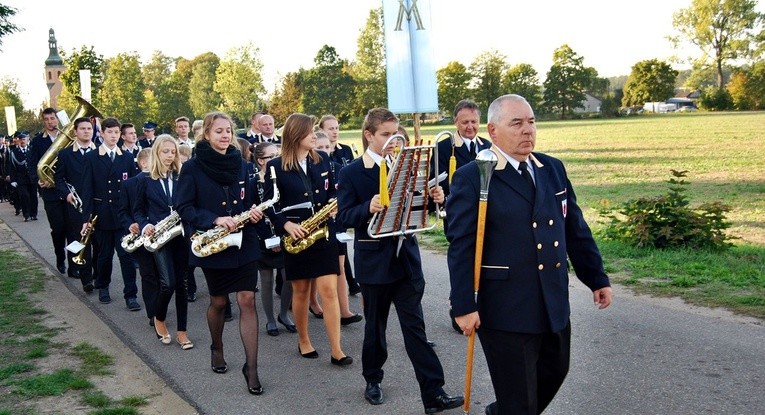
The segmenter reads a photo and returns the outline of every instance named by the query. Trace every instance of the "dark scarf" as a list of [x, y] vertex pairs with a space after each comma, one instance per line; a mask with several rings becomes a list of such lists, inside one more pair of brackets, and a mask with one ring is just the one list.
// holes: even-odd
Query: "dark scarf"
[[207, 140], [200, 140], [196, 146], [196, 156], [197, 162], [204, 173], [217, 183], [224, 186], [232, 184], [239, 179], [243, 160], [241, 152], [231, 145], [227, 149], [225, 155], [219, 153], [213, 149]]

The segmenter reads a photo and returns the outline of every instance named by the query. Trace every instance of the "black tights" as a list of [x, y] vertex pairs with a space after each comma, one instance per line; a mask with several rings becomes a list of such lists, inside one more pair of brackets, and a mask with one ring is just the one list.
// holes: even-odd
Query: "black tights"
[[[260, 387], [257, 368], [258, 342], [258, 318], [255, 307], [255, 293], [251, 291], [241, 291], [236, 294], [240, 312], [239, 325], [240, 334], [244, 348], [249, 380], [249, 387]], [[207, 312], [208, 324], [212, 340], [211, 350], [213, 349], [212, 366], [225, 366], [222, 336], [225, 322], [224, 313], [227, 295], [219, 296], [211, 296], [211, 302]]]

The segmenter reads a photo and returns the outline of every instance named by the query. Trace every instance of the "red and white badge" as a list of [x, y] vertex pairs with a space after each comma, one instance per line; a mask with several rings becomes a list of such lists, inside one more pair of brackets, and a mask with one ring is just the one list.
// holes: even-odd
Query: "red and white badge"
[[567, 199], [563, 199], [561, 202], [561, 206], [562, 212], [563, 217], [565, 218], [567, 214]]
[[243, 186], [240, 190], [240, 199], [243, 200], [244, 200], [245, 196], [245, 190]]
[[324, 185], [324, 190], [327, 191], [329, 186], [329, 182], [328, 178], [325, 178]]
[[122, 180], [127, 180], [128, 178], [128, 174], [127, 172], [123, 172], [122, 176]]

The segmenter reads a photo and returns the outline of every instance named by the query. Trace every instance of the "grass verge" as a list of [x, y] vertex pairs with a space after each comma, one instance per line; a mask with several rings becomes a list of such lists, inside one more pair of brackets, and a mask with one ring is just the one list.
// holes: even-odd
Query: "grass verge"
[[[39, 264], [12, 252], [0, 250], [0, 342], [0, 365], [0, 414], [34, 414], [39, 412], [37, 405], [47, 397], [69, 397], [79, 409], [83, 405], [94, 409], [90, 414], [139, 414], [138, 407], [146, 404], [147, 398], [138, 396], [129, 397], [119, 401], [114, 401], [95, 388], [93, 383], [94, 377], [112, 374], [113, 358], [86, 342], [75, 345], [56, 343], [51, 340], [59, 332], [42, 324], [46, 312], [34, 306], [29, 295], [43, 291], [45, 280], [45, 273]], [[57, 408], [56, 413], [69, 413], [72, 408]], [[59, 403], [68, 400], [56, 399]]]

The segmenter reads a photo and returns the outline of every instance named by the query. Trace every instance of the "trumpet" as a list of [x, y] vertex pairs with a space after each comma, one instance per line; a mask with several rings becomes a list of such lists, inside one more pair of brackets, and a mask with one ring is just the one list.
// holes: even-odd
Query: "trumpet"
[[91, 238], [97, 219], [98, 215], [94, 215], [89, 222], [89, 225], [85, 232], [82, 236], [81, 243], [83, 247], [77, 256], [73, 257], [72, 260], [75, 264], [80, 265], [80, 266], [85, 265], [86, 261], [84, 257], [87, 249], [87, 246], [90, 242]]
[[121, 238], [121, 246], [126, 252], [131, 253], [138, 249], [139, 247], [143, 246], [144, 242], [144, 237], [143, 239], [140, 234], [129, 233]]
[[74, 186], [67, 182], [65, 182], [67, 187], [69, 191], [73, 196], [74, 199], [71, 204], [72, 204], [75, 209], [80, 213], [82, 213], [82, 204], [83, 206], [82, 200], [79, 196]]
[[[250, 212], [247, 210], [233, 217], [236, 224], [235, 230], [231, 231], [224, 226], [217, 226], [202, 233], [195, 234], [191, 238], [191, 245], [192, 253], [198, 257], [206, 257], [224, 250], [232, 246], [236, 246], [241, 249], [242, 239], [242, 232], [236, 232], [242, 229], [249, 220]], [[279, 200], [279, 192], [276, 183], [276, 177], [275, 170], [272, 165], [271, 173], [274, 195], [271, 199], [256, 206], [255, 208], [262, 212], [271, 207]]]

